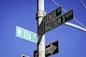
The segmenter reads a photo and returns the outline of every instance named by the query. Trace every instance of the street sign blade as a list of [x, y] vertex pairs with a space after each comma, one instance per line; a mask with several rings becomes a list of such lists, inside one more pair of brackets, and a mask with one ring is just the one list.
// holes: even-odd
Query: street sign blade
[[68, 22], [68, 21], [73, 19], [73, 10], [68, 11], [66, 14], [65, 14], [58, 17], [58, 16], [52, 20], [47, 23], [48, 24], [43, 24], [43, 25], [39, 27], [39, 31], [38, 31], [40, 36], [41, 35], [42, 35], [47, 32], [63, 24], [66, 22]]
[[57, 17], [53, 20], [47, 24], [44, 25], [44, 31], [45, 29], [44, 33], [45, 33], [61, 25], [68, 21], [73, 19], [73, 11], [72, 10], [70, 11], [65, 14], [61, 16]]
[[31, 31], [21, 27], [17, 26], [16, 27], [16, 36], [22, 39], [24, 39], [30, 41], [34, 43], [38, 43], [36, 42], [38, 41], [37, 34]]
[[[58, 45], [58, 41], [57, 41], [53, 43], [47, 46], [46, 45], [45, 52], [45, 56], [47, 57], [55, 54], [59, 52], [59, 50], [57, 49], [59, 49]], [[38, 56], [37, 52], [38, 53], [36, 49], [34, 52], [34, 57], [37, 57]]]
[[50, 21], [54, 19], [56, 17], [60, 15], [61, 15], [62, 11], [62, 9], [63, 8], [59, 7], [58, 8], [45, 16], [44, 17], [41, 23], [41, 26], [44, 22], [46, 24]]
[[[50, 21], [57, 17], [57, 16], [61, 15], [62, 11], [62, 9], [63, 8], [59, 7], [58, 8], [45, 16], [42, 21], [40, 25], [40, 26], [37, 27], [42, 27], [45, 25], [43, 24], [46, 24]], [[38, 29], [39, 29], [40, 28], [38, 28]], [[42, 29], [43, 28], [41, 28], [41, 29]], [[38, 32], [38, 34], [39, 34], [39, 33]]]

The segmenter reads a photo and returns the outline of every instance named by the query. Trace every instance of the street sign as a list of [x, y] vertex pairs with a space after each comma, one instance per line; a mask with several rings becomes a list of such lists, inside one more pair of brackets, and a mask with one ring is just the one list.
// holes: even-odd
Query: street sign
[[23, 39], [30, 41], [34, 43], [38, 43], [36, 42], [38, 41], [37, 34], [31, 31], [21, 27], [17, 26], [16, 27], [16, 36]]
[[21, 57], [31, 57], [29, 56], [22, 54]]
[[[45, 56], [47, 57], [55, 54], [58, 53], [58, 41], [55, 42], [47, 46], [46, 47], [45, 52]], [[38, 53], [37, 55], [38, 52], [36, 51], [38, 50], [34, 51], [34, 57], [37, 57]]]
[[60, 15], [61, 15], [61, 11], [62, 11], [61, 7], [58, 8], [50, 13], [44, 17], [40, 25], [41, 26], [44, 24], [46, 24], [50, 21], [54, 19], [56, 17]]
[[40, 25], [39, 27], [38, 34], [41, 35], [42, 35], [47, 32], [63, 24], [68, 21], [73, 19], [73, 10], [68, 11], [66, 14], [59, 16], [58, 16], [52, 20], [45, 24]]

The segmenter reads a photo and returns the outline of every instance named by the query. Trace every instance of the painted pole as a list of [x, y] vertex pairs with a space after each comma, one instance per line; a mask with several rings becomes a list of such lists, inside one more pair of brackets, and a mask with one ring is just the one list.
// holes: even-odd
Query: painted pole
[[[37, 26], [39, 26], [40, 25], [42, 21], [44, 16], [46, 15], [44, 7], [44, 0], [37, 0], [37, 17], [36, 15], [37, 22]], [[39, 37], [41, 35], [38, 35], [38, 39], [40, 38], [42, 40], [38, 43], [40, 44], [37, 44], [38, 56], [39, 57], [45, 57], [45, 35], [44, 35], [41, 37]], [[39, 29], [38, 27], [37, 30]]]

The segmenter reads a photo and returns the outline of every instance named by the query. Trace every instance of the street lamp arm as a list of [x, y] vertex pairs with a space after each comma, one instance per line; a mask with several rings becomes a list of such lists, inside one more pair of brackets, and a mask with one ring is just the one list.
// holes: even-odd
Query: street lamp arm
[[83, 31], [86, 32], [86, 29], [78, 25], [68, 22], [66, 22], [65, 25], [70, 26]]

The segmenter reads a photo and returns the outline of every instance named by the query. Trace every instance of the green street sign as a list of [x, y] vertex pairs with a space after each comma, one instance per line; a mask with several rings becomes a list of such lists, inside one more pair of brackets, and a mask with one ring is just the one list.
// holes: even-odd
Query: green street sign
[[44, 24], [46, 24], [50, 21], [54, 19], [56, 17], [60, 15], [61, 15], [62, 11], [62, 9], [63, 8], [59, 7], [58, 8], [51, 12], [45, 16], [44, 17], [40, 25], [40, 26]]
[[34, 43], [38, 43], [36, 42], [38, 41], [37, 34], [31, 31], [21, 27], [17, 26], [16, 27], [16, 36], [23, 39], [30, 41]]
[[38, 29], [39, 29], [38, 32], [39, 35], [42, 35], [51, 30], [63, 24], [68, 21], [73, 19], [73, 10], [68, 11], [66, 14], [59, 16], [58, 16], [52, 20], [39, 26]]

